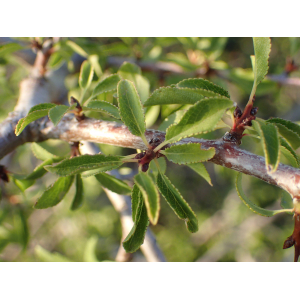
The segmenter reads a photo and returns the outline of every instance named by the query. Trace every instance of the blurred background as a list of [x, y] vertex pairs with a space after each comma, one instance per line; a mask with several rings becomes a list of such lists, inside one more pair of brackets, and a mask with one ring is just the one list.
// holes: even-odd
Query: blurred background
[[[212, 180], [213, 187], [188, 167], [168, 163], [166, 174], [176, 186], [195, 212], [199, 222], [199, 232], [192, 234], [188, 232], [183, 221], [179, 220], [162, 197], [160, 217], [157, 226], [150, 226], [167, 261], [293, 261], [294, 252], [293, 248], [282, 250], [283, 241], [293, 232], [293, 220], [290, 214], [280, 214], [270, 218], [259, 216], [250, 211], [240, 200], [235, 189], [236, 172], [210, 163], [205, 164]], [[186, 78], [199, 77], [207, 79], [227, 89], [233, 101], [243, 109], [247, 102], [253, 85], [253, 76], [250, 57], [253, 53], [252, 38], [85, 38], [57, 39], [56, 50], [49, 62], [49, 70], [58, 70], [62, 67], [67, 67], [69, 73], [64, 81], [69, 97], [81, 98], [78, 80], [81, 61], [88, 59], [92, 62], [95, 72], [91, 88], [87, 93], [87, 98], [99, 81], [111, 74], [116, 73], [125, 60], [141, 66], [142, 80], [148, 91], [142, 96], [146, 98], [157, 88], [177, 83]], [[12, 181], [8, 183], [0, 182], [2, 197], [0, 204], [0, 261], [114, 261], [119, 248], [122, 234], [120, 219], [97, 180], [93, 176], [84, 179], [84, 205], [76, 211], [69, 210], [76, 188], [71, 188], [64, 200], [55, 207], [42, 210], [33, 210], [33, 205], [41, 194], [57, 177], [48, 173], [26, 190]], [[300, 38], [272, 38], [268, 77], [257, 87], [256, 104], [259, 108], [258, 118], [280, 117], [296, 122], [300, 121], [300, 72], [297, 67], [300, 63]], [[20, 81], [28, 75], [35, 56], [31, 48], [32, 38], [0, 38], [0, 123], [13, 110], [18, 98]], [[280, 207], [281, 190], [257, 179], [244, 175], [243, 188], [252, 201], [264, 208], [276, 209]], [[12, 174], [29, 174], [40, 163], [31, 152], [30, 144], [25, 144], [1, 160], [0, 164], [4, 165]], [[186, 108], [181, 105], [157, 106], [146, 109], [146, 123], [148, 128], [159, 129], [164, 120], [177, 111]], [[44, 147], [61, 156], [70, 154], [70, 145], [62, 141], [51, 140], [42, 143]], [[245, 136], [241, 147], [259, 155], [263, 155], [259, 140]], [[134, 150], [104, 145], [98, 145], [103, 154], [130, 155]], [[200, 136], [209, 139], [222, 138], [228, 127]], [[113, 93], [103, 93], [96, 98], [113, 103], [117, 103]], [[119, 171], [124, 175], [136, 171], [136, 166], [128, 164]], [[146, 261], [141, 251], [136, 251], [131, 261]], [[92, 117], [110, 120], [107, 116], [99, 113], [88, 113]], [[280, 162], [289, 164], [283, 155]], [[132, 185], [131, 178], [127, 176], [128, 185]]]

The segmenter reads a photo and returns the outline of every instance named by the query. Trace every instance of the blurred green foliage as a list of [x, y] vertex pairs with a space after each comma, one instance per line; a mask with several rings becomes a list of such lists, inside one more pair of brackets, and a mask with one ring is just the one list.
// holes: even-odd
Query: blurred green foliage
[[[188, 167], [168, 163], [166, 174], [196, 213], [199, 224], [199, 232], [192, 234], [188, 232], [184, 223], [173, 214], [166, 202], [161, 199], [160, 217], [156, 226], [151, 226], [159, 244], [168, 261], [293, 261], [293, 249], [282, 250], [283, 241], [292, 233], [293, 221], [290, 215], [282, 214], [269, 218], [259, 216], [250, 211], [239, 199], [234, 186], [236, 172], [210, 163], [205, 163], [212, 180], [213, 187]], [[243, 108], [248, 100], [253, 83], [253, 76], [250, 57], [253, 53], [253, 44], [251, 38], [84, 38], [60, 39], [56, 46], [57, 52], [50, 58], [49, 69], [57, 69], [65, 62], [70, 72], [65, 81], [69, 95], [79, 99], [82, 95], [78, 84], [79, 70], [72, 59], [76, 53], [88, 59], [95, 71], [90, 86], [85, 92], [85, 99], [89, 97], [99, 81], [117, 72], [123, 61], [137, 62], [142, 68], [142, 74], [150, 83], [150, 93], [159, 87], [177, 83], [183, 79], [200, 76], [209, 80], [229, 91], [231, 99]], [[0, 203], [0, 261], [114, 261], [121, 241], [121, 226], [119, 216], [110, 203], [98, 182], [93, 176], [84, 179], [84, 204], [75, 211], [70, 210], [75, 191], [74, 185], [63, 201], [55, 207], [37, 211], [32, 207], [44, 189], [57, 180], [55, 175], [48, 173], [24, 192], [11, 181], [4, 184], [1, 180], [2, 199]], [[0, 121], [4, 120], [15, 104], [18, 97], [20, 81], [28, 75], [31, 54], [29, 39], [18, 39], [26, 56], [16, 55], [19, 46], [4, 50], [0, 47]], [[298, 122], [300, 87], [281, 85], [267, 78], [258, 86], [255, 103], [259, 108], [259, 118], [281, 117]], [[272, 38], [272, 48], [269, 63], [269, 75], [283, 75], [287, 57], [291, 58], [300, 65], [300, 38]], [[254, 203], [270, 209], [278, 209], [281, 196], [281, 190], [249, 176], [243, 176], [243, 187], [245, 192]], [[29, 144], [20, 147], [1, 161], [12, 174], [29, 174], [40, 163], [31, 152]], [[172, 105], [146, 109], [147, 127], [156, 128], [171, 114], [187, 107], [183, 105]], [[42, 143], [44, 147], [59, 155], [69, 155], [70, 147], [65, 141], [47, 141]], [[98, 145], [104, 154], [127, 155], [135, 151], [106, 145]], [[257, 147], [257, 141], [249, 136], [244, 138], [241, 147], [263, 156], [261, 147]], [[152, 68], [159, 63], [173, 63], [181, 72], [157, 71]], [[97, 99], [117, 104], [113, 92], [98, 94]], [[227, 129], [220, 130], [200, 136], [209, 139], [220, 138]], [[111, 120], [109, 115], [97, 112], [87, 112], [88, 116]], [[146, 260], [139, 251], [132, 256], [134, 261]], [[288, 76], [300, 78], [297, 70]], [[287, 163], [284, 157], [280, 161]]]

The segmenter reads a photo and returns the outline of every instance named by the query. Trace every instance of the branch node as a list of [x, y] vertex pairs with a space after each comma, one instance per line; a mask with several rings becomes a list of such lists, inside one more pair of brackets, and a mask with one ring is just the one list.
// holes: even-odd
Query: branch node
[[85, 119], [85, 115], [83, 113], [82, 107], [77, 99], [72, 96], [71, 95], [70, 102], [71, 105], [76, 104], [76, 110], [72, 112], [76, 115], [75, 116], [76, 120], [79, 122]]

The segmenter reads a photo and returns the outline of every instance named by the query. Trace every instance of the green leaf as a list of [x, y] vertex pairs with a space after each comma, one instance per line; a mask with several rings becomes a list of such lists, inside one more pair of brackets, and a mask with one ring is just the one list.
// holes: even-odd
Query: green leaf
[[95, 234], [94, 236], [90, 237], [87, 242], [84, 250], [83, 257], [83, 261], [86, 262], [98, 262], [98, 260], [96, 254], [96, 250], [97, 246], [98, 238]]
[[215, 154], [215, 150], [214, 148], [210, 148], [207, 150], [201, 149], [201, 144], [195, 143], [191, 143], [187, 144], [179, 145], [171, 146], [171, 147], [164, 150], [159, 151], [166, 156], [168, 160], [174, 163], [181, 164], [189, 164], [193, 163], [206, 161], [212, 158]]
[[36, 256], [40, 261], [45, 262], [70, 262], [70, 260], [66, 257], [56, 252], [54, 253], [52, 253], [47, 250], [43, 248], [39, 245], [37, 245], [34, 250], [34, 252]]
[[253, 128], [257, 131], [261, 139], [261, 141], [265, 156], [266, 167], [267, 171], [271, 173], [275, 172], [278, 166], [280, 159], [280, 142], [279, 138], [278, 131], [275, 125], [263, 121], [263, 120], [258, 119], [253, 121], [252, 122]]
[[13, 216], [12, 215], [13, 221], [13, 225], [15, 229], [15, 233], [18, 243], [19, 243], [23, 246], [23, 250], [25, 250], [28, 244], [29, 238], [29, 231], [26, 213], [24, 207], [20, 206], [21, 207], [17, 207], [17, 208]]
[[67, 176], [71, 175], [78, 174], [85, 171], [99, 169], [97, 168], [107, 167], [106, 171], [114, 169], [118, 167], [122, 164], [121, 157], [117, 156], [105, 156], [101, 154], [94, 155], [83, 155], [64, 160], [61, 162], [53, 166], [49, 166], [45, 167], [45, 169], [60, 176]]
[[65, 62], [65, 58], [62, 54], [58, 52], [53, 52], [55, 53], [52, 53], [48, 62], [47, 65], [49, 68], [50, 69], [57, 69]]
[[132, 192], [132, 215], [134, 223], [133, 227], [123, 242], [123, 246], [126, 251], [130, 253], [134, 252], [139, 249], [139, 247], [143, 244], [145, 237], [146, 231], [149, 224], [145, 202], [143, 199], [142, 193], [139, 189], [137, 185], [134, 185]]
[[288, 142], [295, 150], [299, 148], [300, 146], [300, 126], [297, 124], [290, 121], [278, 118], [273, 118], [266, 121], [267, 123], [271, 123], [277, 126], [279, 132]]
[[156, 177], [157, 176], [159, 171], [163, 174], [166, 172], [167, 165], [166, 163], [166, 159], [163, 157], [159, 157], [161, 158], [156, 158], [156, 162], [157, 161], [159, 165], [159, 170], [156, 165], [155, 160], [150, 161], [149, 170], [151, 170], [153, 175]]
[[11, 176], [13, 181], [18, 188], [23, 192], [28, 188], [34, 184], [35, 180], [26, 180], [24, 175], [13, 174], [15, 175]]
[[8, 42], [10, 43], [6, 43], [2, 45], [0, 45], [0, 57], [4, 57], [5, 55], [10, 54], [13, 52], [23, 49], [23, 48], [20, 44], [12, 42]]
[[225, 98], [209, 98], [200, 101], [190, 108], [184, 115], [178, 124], [170, 126], [167, 131], [166, 135], [166, 139], [163, 144], [176, 142], [183, 138], [188, 137], [202, 133], [212, 131], [222, 117], [225, 111], [232, 106], [233, 106], [233, 102]]
[[119, 82], [121, 79], [119, 75], [118, 74], [114, 74], [107, 77], [98, 83], [94, 90], [93, 91], [93, 97], [103, 93], [110, 92], [117, 90], [117, 86]]
[[103, 74], [101, 66], [99, 62], [99, 56], [95, 54], [91, 55], [90, 54], [89, 58], [88, 58], [95, 71], [95, 72], [99, 78], [102, 74]]
[[89, 61], [86, 60], [82, 63], [79, 76], [79, 84], [82, 89], [87, 89], [90, 85], [92, 81], [94, 73], [93, 67], [92, 66]]
[[81, 207], [84, 199], [83, 180], [82, 182], [81, 174], [77, 174], [75, 177], [75, 184], [76, 190], [75, 195], [72, 202], [71, 209], [71, 210], [75, 210]]
[[15, 133], [17, 136], [20, 135], [27, 125], [36, 120], [47, 115], [49, 110], [56, 105], [51, 103], [42, 103], [44, 104], [39, 104], [31, 108], [26, 117], [20, 119], [15, 129]]
[[159, 172], [157, 178], [157, 185], [160, 192], [178, 217], [186, 222], [187, 229], [191, 232], [195, 232], [198, 231], [198, 222], [197, 218], [195, 214], [179, 192], [166, 176]]
[[50, 109], [48, 114], [51, 121], [53, 122], [54, 126], [56, 126], [65, 114], [69, 111], [75, 108], [76, 104], [75, 104], [71, 106], [62, 105], [58, 105]]
[[181, 104], [194, 104], [205, 97], [213, 95], [208, 91], [199, 89], [185, 88], [181, 88], [172, 86], [170, 87], [163, 87], [155, 90], [146, 101], [144, 104], [145, 107], [149, 106], [158, 105]]
[[144, 114], [141, 102], [138, 94], [132, 82], [125, 80], [121, 80], [118, 85], [117, 93], [118, 95], [119, 108], [122, 121], [123, 121], [133, 135], [140, 136], [140, 137], [144, 136], [145, 129], [146, 129], [145, 125], [145, 121]]
[[118, 74], [122, 77], [120, 78], [126, 79], [134, 83], [135, 86], [140, 97], [142, 104], [146, 101], [149, 96], [150, 90], [150, 86], [149, 82], [145, 77], [141, 75], [141, 71], [140, 67], [134, 64], [128, 62], [124, 62], [120, 68], [118, 72]]
[[182, 81], [178, 82], [176, 86], [182, 88], [188, 88], [205, 90], [206, 91], [211, 92], [211, 96], [223, 96], [227, 98], [230, 98], [228, 92], [221, 87], [218, 86], [207, 80], [198, 78], [192, 78], [190, 79], [186, 79]]
[[283, 209], [288, 209], [293, 210], [294, 207], [293, 200], [289, 193], [283, 190], [282, 193], [281, 203], [280, 204]]
[[[107, 166], [106, 166], [99, 168], [87, 171], [82, 172], [81, 175], [82, 178], [86, 178], [92, 176], [94, 176], [98, 174], [103, 172], [110, 171], [112, 169], [110, 165], [109, 165]], [[119, 165], [113, 168], [116, 168], [122, 165], [124, 163], [121, 161], [120, 160]]]
[[67, 45], [74, 51], [80, 55], [87, 58], [88, 56], [88, 55], [85, 50], [82, 49], [79, 45], [74, 42], [70, 40], [69, 39], [66, 43], [66, 45]]
[[153, 106], [148, 108], [145, 114], [145, 118], [146, 128], [149, 128], [154, 125], [156, 121], [157, 121], [161, 111], [160, 106]]
[[177, 124], [181, 119], [182, 117], [186, 112], [186, 110], [179, 110], [169, 115], [161, 124], [158, 129], [158, 130], [162, 131], [166, 131], [169, 126], [173, 124]]
[[46, 160], [36, 167], [31, 174], [30, 174], [23, 179], [28, 180], [35, 180], [41, 177], [45, 174], [47, 173], [47, 172], [44, 167], [53, 163], [59, 162], [59, 161], [63, 160], [63, 157], [55, 157]]
[[134, 181], [139, 188], [143, 196], [147, 210], [148, 216], [150, 220], [150, 222], [154, 225], [157, 223], [159, 215], [160, 206], [159, 199], [159, 195], [156, 187], [154, 183], [149, 175], [145, 173], [139, 173], [134, 177]]
[[[131, 200], [132, 218], [133, 222], [136, 222], [136, 216], [139, 212], [138, 211], [140, 205], [140, 201], [144, 202], [142, 194], [138, 186], [139, 185], [134, 184], [131, 193]], [[148, 220], [148, 217], [147, 218]]]
[[124, 182], [123, 181], [116, 178], [115, 177], [105, 173], [100, 173], [94, 176], [99, 181], [102, 186], [118, 194], [127, 194], [131, 193], [131, 188]]
[[51, 153], [42, 146], [40, 144], [36, 143], [32, 143], [31, 145], [31, 149], [36, 158], [43, 161], [48, 159], [57, 158], [57, 156]]
[[254, 37], [253, 39], [255, 58], [254, 66], [253, 70], [254, 74], [254, 82], [250, 98], [251, 100], [255, 94], [258, 85], [264, 78], [268, 71], [269, 65], [268, 67], [268, 62], [269, 56], [271, 49], [271, 41], [269, 37]]
[[242, 201], [249, 209], [258, 214], [263, 216], [270, 217], [275, 215], [279, 213], [286, 212], [291, 212], [291, 209], [272, 210], [268, 210], [260, 207], [255, 204], [248, 199], [244, 192], [242, 188], [242, 173], [238, 173], [236, 180], [236, 186], [237, 192], [239, 196]]
[[74, 177], [75, 176], [69, 176], [67, 177], [59, 177], [55, 183], [51, 185], [47, 188], [42, 195], [37, 201], [34, 206], [34, 208], [41, 209], [52, 207], [58, 204], [65, 196], [69, 190], [73, 181]]
[[120, 116], [118, 108], [112, 104], [108, 102], [104, 101], [96, 100], [92, 100], [94, 101], [91, 101], [87, 104], [88, 105], [83, 107], [83, 111], [87, 111], [91, 110], [109, 114], [111, 116], [115, 118], [120, 119]]
[[212, 184], [210, 176], [205, 167], [203, 163], [199, 162], [201, 163], [195, 163], [186, 165], [189, 167], [201, 176], [212, 186]]
[[297, 155], [293, 149], [287, 142], [284, 138], [280, 137], [280, 141], [281, 145], [280, 150], [283, 155], [287, 158], [293, 167], [298, 168], [299, 168], [299, 159]]

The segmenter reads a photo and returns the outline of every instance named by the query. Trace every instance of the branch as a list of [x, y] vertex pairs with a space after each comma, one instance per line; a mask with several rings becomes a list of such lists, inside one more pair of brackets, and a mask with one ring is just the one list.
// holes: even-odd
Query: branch
[[[12, 151], [15, 145], [20, 145], [26, 142], [36, 141], [37, 142], [49, 139], [58, 139], [70, 142], [83, 141], [87, 141], [106, 144], [123, 147], [146, 150], [147, 149], [141, 138], [132, 135], [126, 126], [121, 124], [93, 119], [87, 118], [79, 122], [71, 115], [66, 115], [55, 128], [53, 123], [45, 118], [35, 122], [28, 128], [29, 132], [22, 134], [16, 138], [17, 141], [11, 146], [10, 141], [2, 139], [0, 154], [0, 158]], [[258, 178], [268, 183], [279, 187], [289, 192], [294, 199], [300, 200], [300, 170], [283, 164], [279, 164], [277, 171], [273, 173], [268, 173], [265, 164], [265, 158], [254, 154], [240, 148], [233, 143], [228, 142], [221, 140], [209, 140], [190, 138], [185, 138], [176, 144], [197, 143], [201, 144], [203, 149], [207, 149], [211, 147], [215, 148], [216, 154], [210, 161], [214, 163]], [[157, 138], [163, 141], [165, 137], [165, 133], [160, 131], [152, 130], [147, 130], [145, 134], [148, 141], [153, 138]], [[9, 134], [13, 136], [13, 131]], [[15, 127], [11, 124], [12, 129]]]

